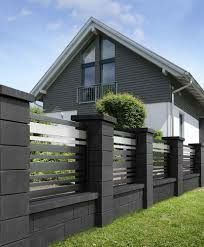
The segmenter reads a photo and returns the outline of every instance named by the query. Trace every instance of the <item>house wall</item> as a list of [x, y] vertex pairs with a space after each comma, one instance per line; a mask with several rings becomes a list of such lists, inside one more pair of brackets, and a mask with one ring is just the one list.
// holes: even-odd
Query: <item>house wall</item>
[[190, 115], [186, 112], [180, 108], [176, 106], [174, 106], [174, 136], [179, 136], [179, 113], [182, 113], [184, 116], [184, 132], [185, 144], [192, 143], [199, 143], [199, 120]]
[[[177, 88], [181, 86], [175, 79], [168, 75], [167, 76], [163, 75], [161, 69], [130, 50], [119, 43], [116, 43], [116, 55], [115, 59], [116, 71], [116, 80], [118, 83], [118, 92], [129, 92], [143, 100], [147, 107], [148, 116], [147, 114], [146, 126], [157, 130], [161, 129], [165, 136], [172, 136], [171, 117], [171, 95], [172, 91], [171, 87]], [[62, 72], [48, 90], [46, 95], [43, 97], [45, 113], [53, 113], [57, 112], [57, 116], [61, 115], [61, 112], [65, 112], [66, 118], [70, 120], [69, 116], [74, 112], [78, 114], [96, 114], [95, 103], [77, 104], [77, 88], [81, 86], [82, 77], [81, 64], [81, 57], [82, 49]], [[198, 142], [199, 129], [198, 126], [198, 120], [199, 116], [204, 115], [204, 111], [195, 99], [185, 90], [175, 95], [175, 104], [174, 113], [175, 131], [174, 135], [178, 135], [179, 131], [178, 120], [179, 112], [183, 112], [185, 116], [185, 127], [184, 125], [186, 142]], [[98, 35], [95, 40], [96, 44], [96, 83], [100, 83], [100, 36]]]
[[160, 130], [162, 131], [164, 136], [170, 136], [171, 131], [171, 127], [170, 108], [170, 104], [167, 102], [162, 102], [164, 103], [160, 103], [146, 104], [147, 113], [147, 117], [145, 121], [145, 125], [150, 128], [156, 130]]
[[[146, 103], [153, 103], [170, 101], [171, 95], [171, 78], [163, 75], [161, 69], [118, 43], [116, 43], [116, 55], [115, 59], [116, 71], [116, 80], [118, 83], [118, 92], [129, 92], [140, 98]], [[44, 108], [45, 112], [56, 112], [77, 110], [79, 114], [95, 113], [95, 104], [91, 103], [77, 105], [77, 88], [81, 86], [82, 77], [81, 64], [81, 51], [75, 56], [75, 57], [47, 90], [47, 94], [43, 96]], [[96, 84], [100, 82], [100, 48], [99, 50], [100, 39], [98, 35], [95, 41], [96, 43]]]
[[[145, 125], [149, 127], [150, 128], [157, 130], [162, 130], [164, 136], [171, 136], [172, 134], [171, 112], [171, 103], [167, 102], [162, 103], [146, 104], [147, 112], [147, 117], [145, 123]], [[188, 113], [182, 109], [174, 105], [173, 109], [174, 121], [174, 136], [179, 136], [179, 113], [182, 113], [184, 117], [184, 132], [185, 144], [192, 143], [199, 143], [199, 120]]]
[[168, 76], [164, 76], [160, 68], [146, 60], [140, 56], [136, 54], [127, 48], [117, 43], [116, 44], [116, 80], [118, 83], [118, 88], [119, 92], [129, 92], [133, 94], [143, 100], [145, 104], [167, 102], [171, 100], [171, 78]]

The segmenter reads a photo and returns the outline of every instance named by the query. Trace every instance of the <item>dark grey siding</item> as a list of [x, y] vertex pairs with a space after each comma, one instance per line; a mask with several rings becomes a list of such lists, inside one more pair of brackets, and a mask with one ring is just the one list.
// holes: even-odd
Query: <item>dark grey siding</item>
[[60, 75], [48, 90], [46, 95], [44, 96], [43, 100], [44, 104], [44, 108], [46, 112], [64, 111], [75, 110], [77, 107], [77, 94], [76, 89], [80, 86], [81, 78], [81, 77], [80, 54], [78, 54], [72, 61], [68, 66]]
[[[171, 86], [180, 87], [180, 86], [173, 77], [163, 75], [161, 69], [118, 43], [116, 43], [116, 56], [115, 60], [116, 66], [116, 80], [118, 83], [118, 92], [130, 92], [144, 101], [144, 103], [171, 102]], [[81, 84], [81, 51], [76, 56], [55, 81], [49, 89], [43, 99], [44, 103], [44, 108], [46, 112], [66, 111], [77, 110], [79, 114], [89, 114], [95, 112], [95, 104], [91, 103], [78, 105], [76, 101], [77, 99], [77, 89]], [[181, 95], [179, 94], [175, 94], [175, 104], [182, 109], [191, 115], [197, 117], [200, 115], [204, 115], [201, 107], [191, 95], [184, 90]], [[96, 84], [100, 83], [100, 50], [99, 48], [100, 40], [99, 36], [97, 36], [96, 41]]]
[[116, 46], [116, 80], [118, 83], [118, 87], [120, 92], [128, 92], [132, 93], [142, 99], [146, 103], [169, 102], [171, 99], [171, 79], [167, 76], [163, 76], [161, 69], [125, 47], [117, 43]]
[[[193, 117], [198, 119], [199, 117], [204, 115], [204, 107], [201, 106], [196, 100], [187, 90], [188, 89], [184, 89], [184, 90], [180, 92], [175, 94], [175, 105], [181, 109], [186, 112]], [[176, 83], [176, 88], [183, 86], [178, 84], [180, 83]], [[175, 86], [175, 83], [174, 84]]]

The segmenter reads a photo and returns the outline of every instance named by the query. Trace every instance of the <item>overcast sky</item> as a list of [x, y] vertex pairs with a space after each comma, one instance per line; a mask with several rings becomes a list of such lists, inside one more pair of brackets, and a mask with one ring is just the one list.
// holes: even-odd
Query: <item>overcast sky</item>
[[0, 0], [0, 84], [4, 84], [25, 91], [30, 91], [85, 22], [91, 16], [95, 17], [116, 29], [131, 38], [161, 55], [192, 73], [192, 74], [204, 88], [204, 70], [203, 66], [204, 52], [204, 1], [200, 0], [110, 0]]

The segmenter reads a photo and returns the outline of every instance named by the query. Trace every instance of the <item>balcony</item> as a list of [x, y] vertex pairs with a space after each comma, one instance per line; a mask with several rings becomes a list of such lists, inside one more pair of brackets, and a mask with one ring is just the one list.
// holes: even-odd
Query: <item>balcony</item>
[[88, 87], [79, 87], [77, 90], [77, 101], [79, 104], [86, 103], [96, 102], [99, 98], [100, 99], [106, 94], [110, 92], [117, 93], [117, 84], [115, 81], [114, 83], [106, 84], [98, 84]]

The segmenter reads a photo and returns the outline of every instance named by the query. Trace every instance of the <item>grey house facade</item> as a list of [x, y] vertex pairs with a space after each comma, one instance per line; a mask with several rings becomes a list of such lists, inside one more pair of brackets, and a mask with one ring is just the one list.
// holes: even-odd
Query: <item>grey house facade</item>
[[47, 114], [62, 118], [68, 118], [73, 114], [88, 114], [95, 113], [95, 101], [103, 96], [104, 92], [108, 90], [115, 92], [128, 92], [143, 100], [147, 108], [148, 114], [146, 125], [154, 129], [161, 129], [165, 136], [181, 136], [185, 138], [187, 142], [199, 142], [199, 120], [204, 114], [204, 93], [202, 89], [190, 73], [143, 47], [102, 23], [92, 17], [85, 25], [30, 93], [35, 95], [37, 100], [43, 101], [44, 110]]

